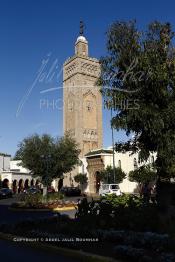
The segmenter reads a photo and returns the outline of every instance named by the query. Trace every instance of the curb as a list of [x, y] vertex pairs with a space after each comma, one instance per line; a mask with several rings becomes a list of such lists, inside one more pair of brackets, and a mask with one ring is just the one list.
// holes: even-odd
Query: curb
[[39, 209], [23, 208], [18, 208], [8, 207], [8, 210], [13, 211], [20, 211], [18, 212], [23, 211], [29, 212], [27, 211], [32, 212], [50, 212], [48, 211], [52, 212], [67, 211], [71, 210], [75, 210], [75, 207], [68, 207], [49, 209]]
[[28, 213], [28, 211], [32, 212], [30, 211], [35, 212], [42, 212], [40, 211], [44, 212], [53, 211], [53, 209], [31, 209], [27, 208], [29, 209], [25, 208], [18, 208], [8, 207], [8, 210], [13, 211], [19, 211], [17, 212], [24, 211], [22, 212], [27, 211]]
[[[90, 253], [85, 252], [80, 250], [76, 250], [65, 248], [59, 247], [41, 243], [41, 242], [25, 242], [21, 243], [25, 246], [28, 246], [33, 248], [42, 250], [47, 251], [51, 251], [64, 256], [79, 259], [76, 261], [87, 262], [121, 262], [121, 261], [113, 259], [113, 258], [97, 255]], [[20, 237], [15, 235], [9, 234], [7, 234], [0, 232], [0, 239], [10, 241], [16, 244], [20, 242], [16, 242], [12, 240], [15, 238], [19, 238]]]
[[66, 208], [62, 207], [64, 208], [54, 208], [53, 211], [63, 211], [72, 210], [76, 210], [76, 208], [74, 207], [64, 207]]

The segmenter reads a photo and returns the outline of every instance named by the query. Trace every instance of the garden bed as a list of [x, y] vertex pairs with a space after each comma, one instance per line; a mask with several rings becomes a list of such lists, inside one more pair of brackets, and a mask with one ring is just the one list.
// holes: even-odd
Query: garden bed
[[18, 202], [14, 203], [8, 208], [13, 211], [13, 210], [17, 210], [36, 211], [48, 211], [52, 210], [56, 211], [65, 210], [73, 210], [77, 207], [75, 203], [74, 202], [70, 202], [66, 203], [65, 202], [61, 203], [49, 203], [33, 204], [28, 204], [21, 202]]
[[30, 211], [35, 210], [41, 211], [46, 210], [46, 211], [53, 210], [62, 210], [75, 209], [76, 205], [76, 203], [72, 201], [64, 201], [66, 200], [62, 199], [62, 195], [61, 195], [57, 193], [53, 193], [55, 194], [50, 194], [45, 197], [44, 197], [40, 194], [26, 195], [22, 195], [20, 201], [17, 202], [12, 204], [10, 207], [11, 210], [26, 210]]
[[74, 250], [80, 250], [104, 256], [109, 257], [123, 261], [145, 262], [150, 261], [171, 262], [175, 261], [174, 246], [174, 240], [166, 234], [161, 234], [150, 232], [138, 232], [123, 230], [114, 230], [92, 229], [88, 230], [88, 225], [84, 225], [77, 219], [70, 219], [68, 216], [59, 214], [52, 218], [36, 220], [34, 221], [31, 220], [18, 223], [15, 225], [0, 225], [0, 232], [20, 236], [20, 238], [35, 239], [37, 238], [39, 242], [63, 248], [68, 248]]
[[[161, 221], [159, 218], [159, 210], [158, 206], [151, 204], [145, 205], [139, 197], [125, 195], [118, 197], [114, 195], [110, 195], [98, 201], [89, 201], [85, 198], [77, 204], [77, 211], [74, 219], [70, 219], [68, 216], [57, 213], [53, 218], [31, 221], [24, 221], [13, 226], [5, 225], [0, 227], [1, 232], [13, 234], [14, 233], [20, 236], [28, 238], [38, 238], [38, 239], [55, 246], [77, 250], [82, 250], [86, 252], [91, 252], [100, 255], [107, 256], [124, 261], [145, 262], [155, 261], [162, 262], [171, 262], [175, 261], [175, 238], [174, 234], [165, 231], [162, 227]], [[64, 200], [58, 203], [65, 204]], [[66, 202], [70, 207], [70, 202]]]

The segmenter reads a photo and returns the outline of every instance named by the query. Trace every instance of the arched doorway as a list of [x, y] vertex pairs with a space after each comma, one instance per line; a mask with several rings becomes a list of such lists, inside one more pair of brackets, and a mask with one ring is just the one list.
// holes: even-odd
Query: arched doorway
[[18, 189], [18, 193], [23, 192], [24, 188], [24, 183], [23, 179], [21, 179], [19, 180]]
[[13, 182], [12, 187], [13, 193], [16, 194], [17, 192], [17, 181], [16, 178]]
[[[94, 155], [90, 155], [90, 156], [85, 159], [87, 159], [87, 163], [88, 179], [89, 191], [91, 194], [95, 194], [99, 192], [100, 184], [100, 180], [98, 174], [105, 168], [104, 163], [104, 159], [102, 155], [99, 155], [97, 156], [96, 152], [94, 150]], [[99, 154], [99, 152], [97, 153]]]
[[35, 183], [35, 187], [38, 188], [40, 187], [40, 182], [38, 178]]
[[33, 187], [34, 185], [34, 179], [32, 179], [30, 183], [30, 186]]
[[8, 179], [4, 179], [2, 182], [2, 188], [9, 188], [9, 180]]
[[26, 179], [24, 185], [24, 189], [28, 189], [29, 187], [29, 179]]
[[62, 187], [63, 185], [63, 180], [64, 179], [60, 178], [58, 184], [58, 190], [59, 192]]
[[98, 170], [95, 174], [95, 187], [96, 193], [99, 193], [100, 183], [101, 185], [100, 175], [99, 177], [100, 172]]

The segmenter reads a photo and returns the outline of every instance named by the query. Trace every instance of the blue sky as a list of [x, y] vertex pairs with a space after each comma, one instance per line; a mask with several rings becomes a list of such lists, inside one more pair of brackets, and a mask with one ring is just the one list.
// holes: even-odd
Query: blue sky
[[[100, 0], [88, 1], [76, 0], [72, 1], [40, 0], [0, 0], [0, 31], [1, 35], [0, 48], [0, 89], [1, 93], [0, 110], [0, 117], [1, 121], [0, 132], [0, 152], [5, 152], [14, 155], [18, 144], [23, 138], [34, 133], [49, 133], [55, 136], [60, 136], [63, 134], [62, 129], [62, 110], [55, 109], [53, 105], [41, 105], [43, 101], [51, 103], [54, 100], [62, 98], [62, 90], [44, 94], [40, 91], [62, 85], [62, 74], [58, 77], [60, 71], [63, 63], [67, 58], [74, 54], [74, 43], [78, 35], [79, 29], [79, 21], [83, 20], [86, 25], [85, 35], [89, 42], [90, 55], [98, 58], [105, 54], [105, 33], [110, 24], [116, 20], [125, 20], [136, 19], [139, 27], [144, 29], [148, 23], [154, 20], [164, 21], [168, 21], [172, 23], [174, 28], [175, 20], [175, 2], [172, 0], [162, 1], [164, 0], [146, 0], [142, 1], [138, 0], [126, 0], [120, 1], [116, 0], [104, 1]], [[47, 65], [47, 72], [55, 62], [57, 66], [54, 71], [55, 75], [52, 82], [48, 83], [44, 77], [40, 77], [39, 81], [35, 81], [43, 59], [49, 59]], [[104, 138], [104, 146], [111, 146], [110, 114], [104, 109], [103, 114]], [[115, 132], [115, 140], [127, 139], [122, 132]], [[22, 100], [24, 105], [17, 111]]]

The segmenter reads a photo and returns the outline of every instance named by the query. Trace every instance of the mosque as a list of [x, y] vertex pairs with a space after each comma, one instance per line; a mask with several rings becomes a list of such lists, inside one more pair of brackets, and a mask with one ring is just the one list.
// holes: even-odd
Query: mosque
[[[75, 52], [73, 56], [66, 60], [63, 66], [63, 90], [64, 108], [63, 112], [64, 126], [64, 132], [69, 132], [75, 138], [79, 145], [81, 151], [80, 156], [79, 155], [82, 165], [77, 167], [71, 172], [64, 175], [63, 185], [71, 186], [76, 184], [73, 177], [78, 173], [86, 173], [88, 177], [88, 184], [86, 190], [86, 192], [91, 194], [98, 193], [98, 187], [99, 183], [97, 174], [102, 170], [109, 165], [113, 166], [114, 161], [116, 167], [121, 167], [124, 172], [128, 175], [128, 172], [138, 167], [138, 155], [136, 154], [131, 155], [130, 152], [124, 153], [119, 153], [115, 152], [113, 162], [113, 152], [112, 148], [103, 148], [102, 112], [102, 96], [96, 83], [100, 73], [100, 65], [97, 59], [89, 56], [88, 42], [83, 33], [82, 25], [80, 28], [80, 34], [75, 43]], [[19, 166], [19, 161], [10, 161], [10, 156], [1, 154], [0, 157], [0, 166], [1, 180], [4, 186], [8, 185], [11, 188], [16, 188], [25, 187], [38, 184], [40, 180], [32, 178], [30, 171]], [[127, 177], [120, 185], [121, 192], [137, 192], [138, 183], [130, 182]], [[56, 190], [59, 188], [59, 180], [56, 180], [52, 182]], [[151, 154], [148, 162], [153, 162], [155, 156]]]

